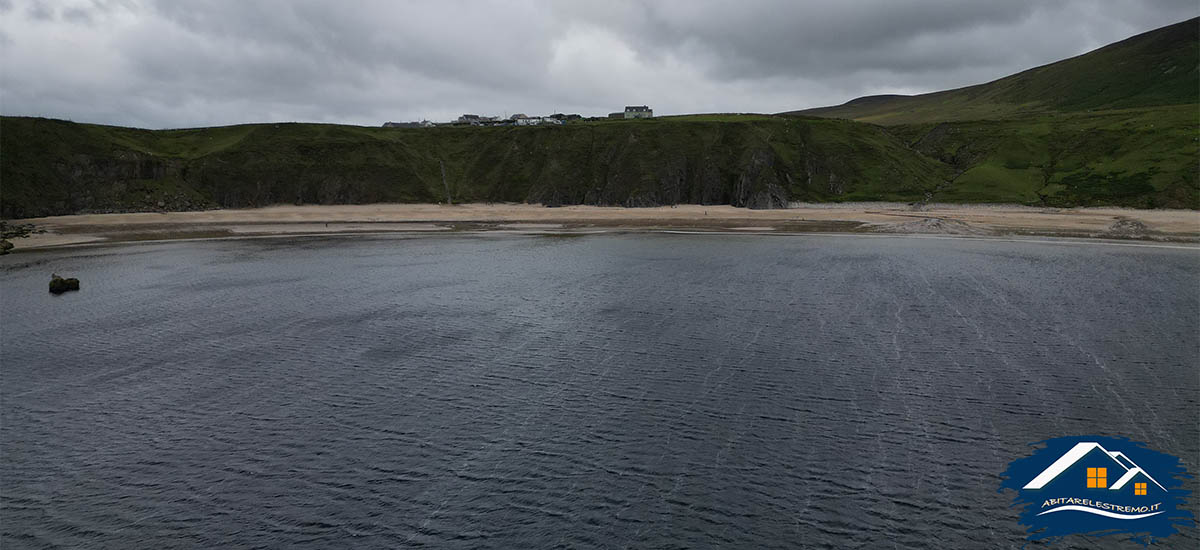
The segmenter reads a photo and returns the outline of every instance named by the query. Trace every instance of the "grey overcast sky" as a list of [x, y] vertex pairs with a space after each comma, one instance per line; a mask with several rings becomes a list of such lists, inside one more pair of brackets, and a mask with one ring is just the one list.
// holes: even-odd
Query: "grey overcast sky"
[[904, 0], [597, 0], [593, 1], [217, 0], [0, 0], [0, 113], [155, 128], [279, 121], [306, 121], [377, 125], [388, 120], [449, 120], [465, 112], [489, 115], [569, 112], [601, 116], [629, 104], [648, 104], [659, 114], [707, 112], [774, 112], [840, 103], [865, 94], [925, 92], [979, 83], [1084, 52], [1132, 35], [1199, 15], [1197, 0]]

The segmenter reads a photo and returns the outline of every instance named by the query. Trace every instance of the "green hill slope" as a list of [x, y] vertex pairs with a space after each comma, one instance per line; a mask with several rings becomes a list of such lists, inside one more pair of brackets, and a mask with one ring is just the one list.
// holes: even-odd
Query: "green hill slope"
[[1200, 19], [1194, 19], [1141, 34], [1080, 56], [1030, 70], [986, 84], [916, 96], [873, 96], [857, 99], [840, 106], [797, 111], [792, 114], [848, 119], [882, 125], [918, 152], [953, 166], [954, 176], [934, 193], [934, 200], [953, 202], [1008, 202], [1052, 206], [1107, 205], [1200, 208]]
[[400, 129], [313, 124], [264, 124], [196, 129], [153, 131], [32, 118], [0, 117], [0, 217], [11, 218], [93, 212], [175, 210], [293, 204], [498, 201], [637, 206], [683, 203], [726, 204], [756, 208], [779, 207], [790, 201], [862, 200], [1000, 202], [1060, 206], [1100, 205], [1200, 208], [1199, 20], [1195, 19], [1133, 37], [1087, 54], [978, 86], [919, 96], [871, 96], [839, 106], [783, 116], [703, 115], [632, 121], [578, 122], [559, 127], [455, 127]]
[[998, 202], [1053, 206], [1106, 205], [1189, 208], [1200, 208], [1200, 129], [1195, 106], [1179, 106], [1046, 115], [1007, 120], [956, 122], [894, 126], [888, 130], [909, 143], [914, 150], [953, 166], [956, 175], [935, 193], [935, 200], [947, 202]]
[[1150, 31], [1076, 57], [1029, 70], [985, 84], [915, 96], [871, 96], [853, 100], [843, 105], [796, 111], [791, 114], [851, 119], [885, 125], [1010, 118], [1022, 115], [1189, 104], [1195, 104], [1200, 90], [1200, 22], [1198, 18]]
[[908, 148], [900, 139], [874, 126], [826, 119], [758, 116], [696, 116], [633, 121], [579, 123], [556, 127], [454, 127], [423, 129], [396, 129], [314, 124], [267, 124], [198, 129], [152, 131], [33, 118], [0, 117], [0, 215], [7, 218], [95, 212], [262, 206], [281, 203], [310, 204], [446, 201], [448, 192], [454, 202], [500, 201], [641, 206], [681, 203], [728, 204], [757, 208], [781, 206], [791, 200], [917, 200], [946, 181], [953, 168]]

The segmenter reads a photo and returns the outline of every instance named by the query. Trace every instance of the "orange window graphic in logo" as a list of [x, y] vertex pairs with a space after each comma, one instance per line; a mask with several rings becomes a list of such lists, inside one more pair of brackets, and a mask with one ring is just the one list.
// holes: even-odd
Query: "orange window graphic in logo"
[[1147, 483], [1135, 483], [1135, 495], [1147, 495]]
[[1087, 468], [1087, 488], [1107, 488], [1107, 468], [1100, 467], [1102, 468]]

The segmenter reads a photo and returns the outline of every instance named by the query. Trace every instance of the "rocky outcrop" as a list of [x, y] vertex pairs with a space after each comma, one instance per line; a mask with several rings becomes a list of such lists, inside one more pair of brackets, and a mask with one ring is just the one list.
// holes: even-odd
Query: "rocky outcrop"
[[1146, 238], [1154, 233], [1143, 223], [1137, 220], [1126, 218], [1121, 218], [1111, 224], [1102, 232], [1094, 236], [1109, 238], [1138, 239], [1142, 239]]
[[68, 291], [78, 291], [80, 288], [80, 281], [76, 278], [64, 278], [54, 274], [49, 284], [49, 292], [55, 294], [61, 294]]
[[974, 226], [960, 220], [945, 218], [931, 217], [902, 222], [876, 224], [868, 228], [878, 232], [889, 233], [920, 234], [972, 235], [989, 235], [993, 233], [989, 230]]

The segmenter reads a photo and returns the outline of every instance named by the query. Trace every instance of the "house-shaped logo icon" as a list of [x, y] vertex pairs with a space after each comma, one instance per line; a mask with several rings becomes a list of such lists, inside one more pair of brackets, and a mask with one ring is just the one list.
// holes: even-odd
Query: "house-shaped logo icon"
[[1019, 509], [1020, 522], [1028, 529], [1030, 541], [1077, 534], [1101, 536], [1124, 535], [1144, 542], [1169, 536], [1194, 523], [1194, 517], [1187, 505], [1188, 491], [1182, 487], [1188, 473], [1180, 458], [1149, 448], [1146, 444], [1125, 438], [1097, 435], [1081, 435], [1055, 438], [1035, 443], [1038, 448], [1029, 456], [1011, 461], [1002, 476], [1001, 490], [1015, 491], [1013, 506]]
[[1035, 490], [1045, 488], [1052, 484], [1056, 486], [1064, 485], [1082, 488], [1122, 492], [1138, 496], [1149, 495], [1153, 492], [1166, 491], [1165, 487], [1123, 453], [1119, 451], [1109, 451], [1097, 442], [1079, 442], [1022, 488], [1026, 490]]

